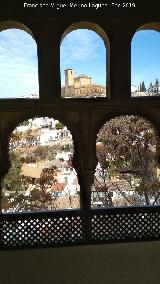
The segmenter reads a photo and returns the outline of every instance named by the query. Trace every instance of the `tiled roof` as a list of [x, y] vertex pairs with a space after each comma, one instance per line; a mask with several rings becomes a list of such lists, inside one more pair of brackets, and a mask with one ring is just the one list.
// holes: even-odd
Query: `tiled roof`
[[42, 168], [40, 167], [30, 166], [24, 165], [23, 167], [22, 165], [22, 170], [21, 175], [28, 177], [35, 178], [39, 179], [41, 175], [42, 171]]
[[63, 191], [64, 188], [66, 184], [64, 183], [57, 183], [53, 185], [52, 186], [51, 190], [54, 192], [59, 192]]
[[79, 76], [75, 77], [75, 79], [78, 78], [90, 78], [88, 79], [92, 78], [84, 74], [80, 74]]

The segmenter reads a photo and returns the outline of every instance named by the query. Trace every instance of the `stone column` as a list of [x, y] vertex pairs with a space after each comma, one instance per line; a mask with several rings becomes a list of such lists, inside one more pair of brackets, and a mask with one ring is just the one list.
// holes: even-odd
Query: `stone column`
[[[114, 99], [126, 98], [130, 98], [131, 94], [131, 44], [132, 34], [128, 27], [128, 25], [124, 22], [116, 24], [113, 25], [113, 30], [115, 30], [115, 32], [112, 31], [112, 35], [110, 39], [110, 45], [111, 49], [110, 56], [110, 74], [111, 98]], [[122, 71], [123, 68], [123, 73]]]
[[43, 32], [39, 33], [38, 42], [38, 52], [39, 74], [39, 85], [40, 99], [42, 102], [45, 101], [45, 103], [52, 101], [56, 101], [60, 99], [61, 95], [60, 69], [60, 40], [58, 35], [52, 30], [48, 29], [48, 26], [43, 25]]
[[8, 171], [10, 166], [9, 163], [7, 155], [7, 149], [3, 147], [2, 143], [0, 146], [0, 214], [2, 211], [2, 189], [3, 187], [2, 182], [5, 175]]
[[80, 186], [80, 201], [81, 209], [90, 209], [91, 207], [91, 187], [94, 180], [94, 174], [97, 161], [96, 160], [96, 142], [93, 137], [90, 119], [90, 114], [86, 113], [81, 113], [80, 122], [80, 126], [79, 133], [80, 131], [79, 139], [76, 140], [74, 144], [75, 148], [75, 150], [73, 160], [73, 165], [77, 172], [78, 179]]

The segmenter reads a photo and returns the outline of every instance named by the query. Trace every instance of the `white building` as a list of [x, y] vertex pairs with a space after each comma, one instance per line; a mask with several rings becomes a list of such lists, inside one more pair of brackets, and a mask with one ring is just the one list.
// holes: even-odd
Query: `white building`
[[131, 93], [137, 92], [137, 87], [136, 86], [132, 84], [131, 87]]
[[38, 118], [30, 119], [29, 118], [30, 126], [33, 128], [49, 128], [47, 127], [55, 128], [55, 126], [58, 121], [59, 120], [54, 120], [53, 118], [43, 117], [36, 117]]
[[150, 85], [148, 91], [149, 93], [160, 94], [160, 84], [158, 80], [157, 78], [155, 84], [150, 83]]

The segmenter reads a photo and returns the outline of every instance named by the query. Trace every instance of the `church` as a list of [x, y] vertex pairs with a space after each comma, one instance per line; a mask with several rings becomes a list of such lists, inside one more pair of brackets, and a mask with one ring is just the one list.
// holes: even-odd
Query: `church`
[[92, 78], [86, 75], [82, 74], [76, 77], [74, 77], [74, 69], [69, 68], [64, 71], [65, 73], [65, 86], [61, 88], [61, 96], [65, 98], [85, 98], [106, 97], [106, 87], [103, 86], [98, 84], [92, 84]]

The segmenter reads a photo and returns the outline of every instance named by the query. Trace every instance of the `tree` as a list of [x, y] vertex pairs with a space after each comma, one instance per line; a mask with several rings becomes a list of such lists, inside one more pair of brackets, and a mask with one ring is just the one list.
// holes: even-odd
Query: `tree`
[[[98, 135], [97, 152], [97, 156], [101, 169], [99, 176], [99, 178], [95, 177], [95, 188], [99, 183], [99, 186], [106, 194], [109, 205], [114, 205], [113, 199], [110, 192], [115, 191], [123, 197], [128, 204], [141, 204], [142, 200], [147, 204], [154, 204], [159, 202], [159, 191], [160, 185], [156, 175], [156, 162], [159, 140], [158, 136], [152, 124], [148, 122], [144, 119], [136, 116], [130, 115], [132, 116], [121, 116], [110, 120], [103, 126]], [[120, 186], [120, 182], [111, 181], [111, 177], [121, 175], [125, 181], [124, 186]], [[133, 186], [131, 181], [134, 181], [137, 180], [138, 184]], [[135, 192], [132, 196], [128, 193], [131, 189]]]
[[30, 124], [30, 122], [31, 121], [27, 120], [23, 122], [22, 121], [21, 126], [29, 126]]
[[160, 84], [159, 83], [158, 79], [156, 77], [156, 85]]
[[3, 181], [3, 188], [9, 190], [13, 191], [13, 190], [17, 192], [22, 190], [22, 184], [20, 175], [21, 171], [22, 164], [21, 160], [21, 156], [19, 152], [15, 150], [11, 150], [10, 153], [11, 164], [11, 168], [10, 168], [8, 173], [6, 175]]
[[57, 170], [56, 166], [50, 166], [52, 167], [47, 167], [43, 169], [41, 174], [40, 181], [41, 189], [46, 189], [49, 187], [47, 186], [52, 186], [57, 180], [56, 181]]
[[139, 89], [141, 93], [142, 91], [142, 86], [140, 82], [140, 86]]
[[18, 192], [13, 194], [13, 193], [8, 196], [3, 196], [3, 204], [2, 209], [5, 211], [18, 212], [23, 211], [27, 211], [44, 210], [55, 209], [56, 207], [55, 199], [50, 192], [47, 192], [38, 188], [39, 187], [35, 187], [30, 193], [31, 194], [27, 196], [22, 193], [18, 193]]
[[12, 149], [13, 149], [17, 147], [18, 146], [18, 142], [21, 141], [21, 140], [23, 136], [23, 134], [20, 130], [19, 132], [17, 129], [13, 131], [11, 135], [9, 145], [11, 150]]
[[141, 90], [142, 92], [146, 92], [146, 89], [144, 81], [142, 81]]
[[30, 127], [26, 132], [23, 133], [23, 139], [24, 139], [29, 143], [27, 144], [31, 145], [37, 141], [37, 137], [39, 133], [39, 129], [34, 129], [33, 131]]
[[46, 146], [38, 145], [35, 150], [34, 150], [32, 154], [33, 154], [34, 158], [38, 161], [45, 159], [46, 159], [50, 152], [49, 148], [46, 144]]
[[[16, 180], [15, 177], [15, 173], [14, 176], [12, 171], [9, 176], [5, 181], [4, 188], [9, 185], [8, 184], [8, 179], [10, 179], [10, 185], [13, 186], [12, 190], [14, 190], [14, 193], [11, 193], [8, 197], [7, 195], [6, 197], [4, 193], [3, 199], [2, 208], [4, 211], [15, 211], [17, 212], [22, 211], [39, 210], [43, 210], [56, 209], [57, 205], [56, 202], [56, 198], [52, 197], [52, 192], [48, 192], [47, 189], [57, 182], [56, 177], [57, 172], [55, 166], [53, 166], [49, 168], [44, 168], [41, 174], [40, 179], [40, 184], [32, 185], [32, 188], [29, 194], [30, 195], [25, 195], [24, 192], [20, 192], [21, 189], [22, 191], [22, 186], [20, 176], [20, 172], [16, 172]], [[12, 177], [10, 176], [12, 173]], [[15, 170], [15, 168], [12, 169]]]
[[58, 122], [55, 124], [55, 128], [58, 130], [59, 129], [63, 129], [64, 128], [64, 124], [62, 122]]
[[144, 81], [141, 82], [143, 83], [140, 83], [139, 91], [142, 92], [146, 92], [146, 89]]

